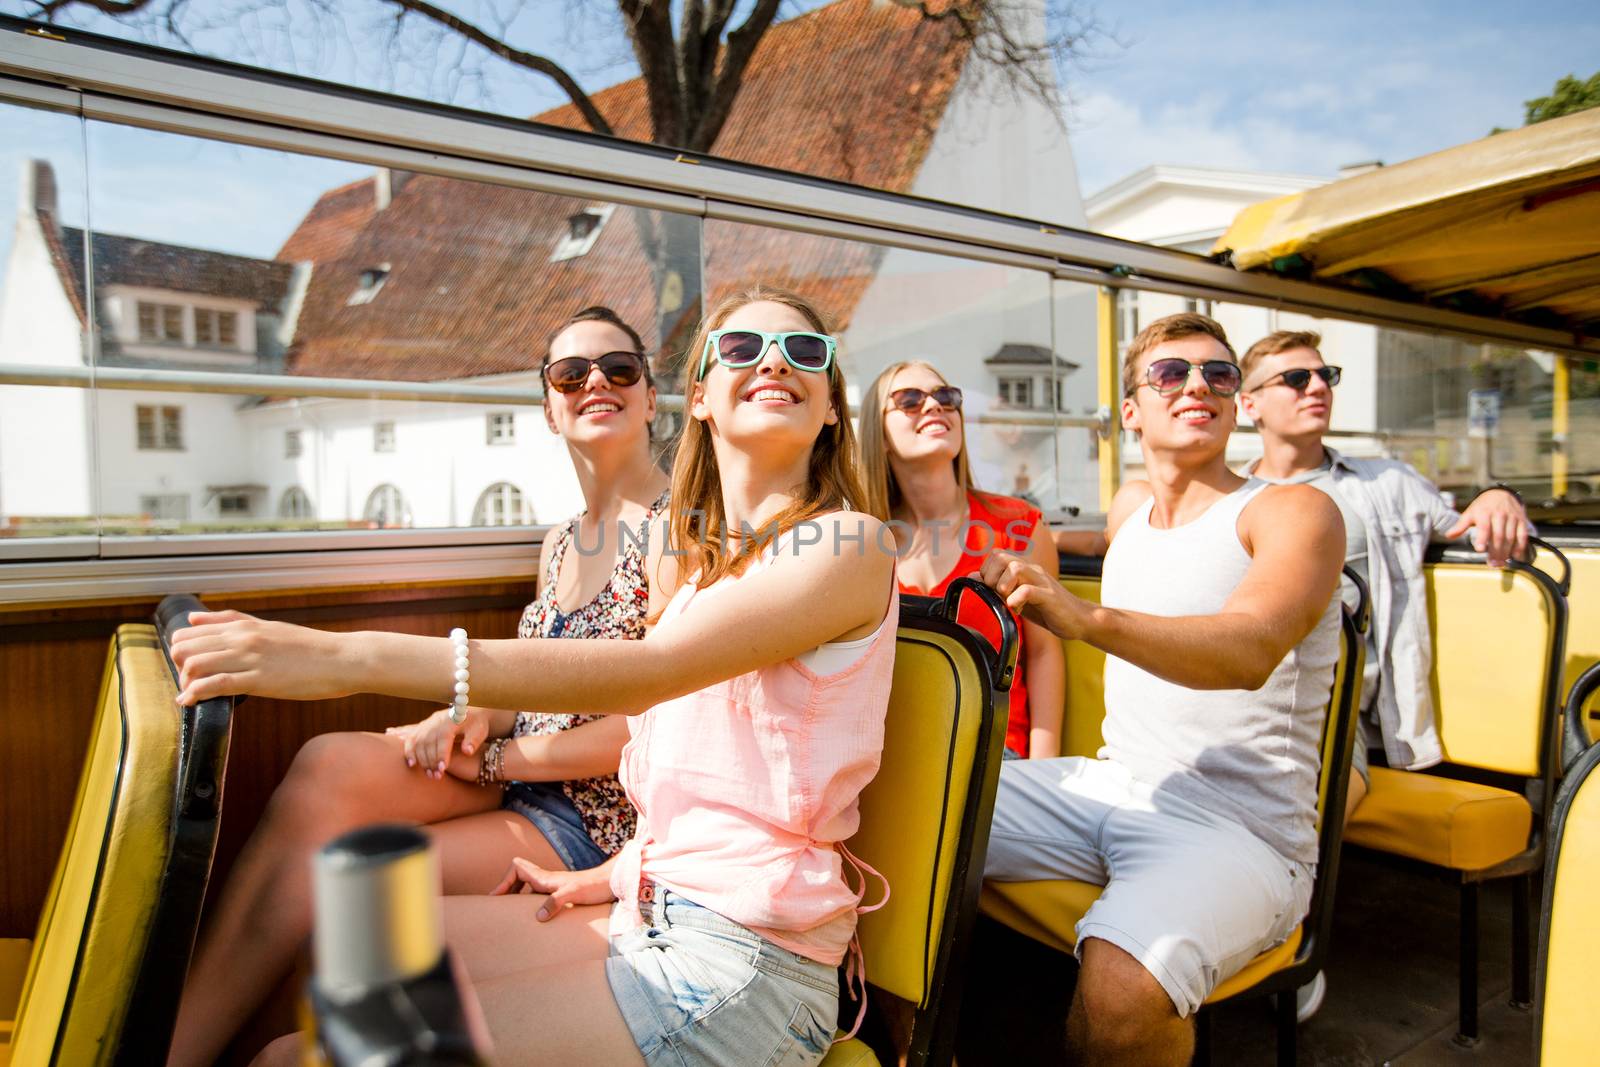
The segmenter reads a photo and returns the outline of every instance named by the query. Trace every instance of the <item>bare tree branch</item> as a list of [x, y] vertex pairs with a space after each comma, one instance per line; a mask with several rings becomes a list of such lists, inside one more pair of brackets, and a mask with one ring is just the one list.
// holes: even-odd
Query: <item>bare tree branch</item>
[[[462, 36], [506, 61], [550, 77], [566, 94], [595, 132], [610, 134], [614, 131], [589, 96], [563, 67], [548, 58], [519, 49], [425, 0], [382, 0], [407, 12], [420, 15]], [[84, 0], [84, 2], [115, 2], [115, 0]]]
[[757, 0], [755, 7], [740, 26], [729, 33], [727, 43], [711, 94], [697, 118], [687, 145], [693, 151], [709, 152], [725, 124], [742, 83], [742, 77], [759, 42], [771, 25], [778, 11], [779, 0]]
[[146, 8], [153, 0], [34, 0], [26, 18], [42, 18], [47, 21], [52, 21], [57, 13], [72, 6], [87, 6], [109, 16], [118, 17], [136, 13]]

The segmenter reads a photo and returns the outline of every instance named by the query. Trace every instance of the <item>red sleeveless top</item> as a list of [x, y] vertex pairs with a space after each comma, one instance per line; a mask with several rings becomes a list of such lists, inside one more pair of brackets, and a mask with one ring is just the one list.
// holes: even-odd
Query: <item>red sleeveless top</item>
[[[968, 492], [969, 517], [963, 554], [951, 571], [933, 588], [925, 590], [900, 582], [902, 594], [942, 598], [953, 581], [964, 576], [975, 576], [993, 548], [1024, 554], [1043, 517], [1040, 510], [1023, 500], [999, 495]], [[1024, 667], [1026, 660], [1022, 619], [1013, 612], [1019, 638], [1018, 661], [1011, 690], [1006, 746], [1025, 758], [1029, 753], [1030, 716]], [[958, 610], [958, 622], [980, 632], [997, 650], [1001, 639], [1000, 626], [990, 611], [971, 596], [965, 596]]]

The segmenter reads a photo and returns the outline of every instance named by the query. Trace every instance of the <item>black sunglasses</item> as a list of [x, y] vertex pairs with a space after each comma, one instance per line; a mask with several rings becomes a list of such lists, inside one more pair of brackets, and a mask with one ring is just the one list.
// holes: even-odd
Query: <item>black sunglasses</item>
[[593, 368], [598, 366], [609, 382], [617, 387], [627, 387], [635, 384], [643, 377], [645, 368], [644, 357], [638, 352], [613, 351], [592, 359], [579, 356], [570, 356], [547, 363], [543, 369], [545, 379], [550, 388], [562, 393], [576, 392], [584, 387]]
[[910, 414], [921, 410], [930, 396], [940, 408], [956, 411], [961, 411], [963, 399], [962, 391], [957, 387], [943, 386], [930, 390], [910, 387], [894, 390], [888, 396], [890, 403], [900, 411]]
[[1229, 397], [1238, 392], [1241, 384], [1241, 371], [1237, 364], [1223, 360], [1210, 360], [1196, 364], [1175, 356], [1151, 361], [1146, 372], [1146, 383], [1161, 396], [1170, 396], [1179, 392], [1185, 387], [1192, 369], [1199, 368], [1203, 380], [1212, 393], [1220, 397]]
[[1249, 391], [1254, 392], [1281, 378], [1282, 382], [1297, 392], [1303, 392], [1309, 385], [1313, 374], [1331, 388], [1339, 384], [1342, 374], [1342, 367], [1325, 365], [1317, 368], [1293, 368], [1272, 376], [1258, 384]]

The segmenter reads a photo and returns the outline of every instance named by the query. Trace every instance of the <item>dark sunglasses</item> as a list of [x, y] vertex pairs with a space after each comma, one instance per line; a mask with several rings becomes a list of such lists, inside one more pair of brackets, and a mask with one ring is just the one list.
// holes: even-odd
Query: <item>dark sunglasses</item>
[[1178, 393], [1185, 387], [1192, 369], [1198, 368], [1205, 383], [1212, 393], [1220, 397], [1229, 397], [1238, 392], [1241, 384], [1241, 372], [1238, 364], [1223, 360], [1210, 360], [1197, 364], [1177, 357], [1171, 357], [1151, 361], [1146, 372], [1147, 384], [1163, 397]]
[[929, 391], [913, 387], [902, 388], [892, 391], [888, 396], [890, 403], [900, 411], [910, 414], [920, 411], [930, 396], [940, 408], [957, 411], [962, 409], [963, 395], [959, 388], [950, 386], [942, 386]]
[[560, 393], [571, 393], [581, 390], [585, 385], [593, 368], [598, 366], [609, 382], [619, 388], [635, 385], [643, 377], [645, 368], [644, 358], [639, 352], [615, 351], [606, 353], [594, 359], [578, 356], [565, 357], [545, 364], [544, 376], [549, 387]]
[[1284, 371], [1270, 377], [1248, 391], [1254, 392], [1280, 379], [1286, 385], [1297, 392], [1303, 392], [1309, 385], [1313, 374], [1331, 388], [1339, 384], [1342, 374], [1342, 367], [1325, 365], [1317, 368], [1296, 368]]

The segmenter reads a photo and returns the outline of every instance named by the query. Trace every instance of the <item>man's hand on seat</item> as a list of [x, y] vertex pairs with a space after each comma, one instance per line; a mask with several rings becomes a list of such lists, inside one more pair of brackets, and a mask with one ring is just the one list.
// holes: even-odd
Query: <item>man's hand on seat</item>
[[1490, 566], [1503, 567], [1509, 559], [1525, 559], [1528, 551], [1529, 523], [1524, 507], [1514, 494], [1504, 489], [1490, 489], [1478, 495], [1462, 513], [1459, 522], [1444, 535], [1448, 538], [1458, 538], [1471, 529], [1474, 549], [1486, 553]]
[[1090, 605], [1065, 590], [1056, 576], [1035, 563], [1013, 553], [996, 550], [985, 560], [979, 576], [1004, 599], [1008, 607], [1030, 621], [1046, 628], [1062, 639], [1080, 639]]

